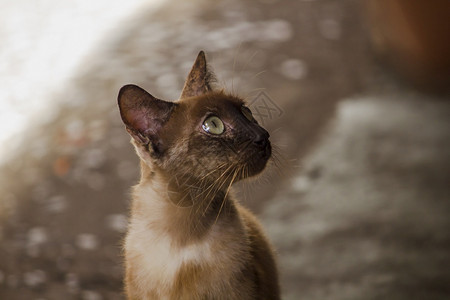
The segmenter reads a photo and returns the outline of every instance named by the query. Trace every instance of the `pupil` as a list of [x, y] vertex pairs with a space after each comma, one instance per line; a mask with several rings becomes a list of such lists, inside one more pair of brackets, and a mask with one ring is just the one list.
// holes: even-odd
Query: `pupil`
[[217, 127], [216, 123], [214, 122], [216, 121], [212, 121], [212, 125], [213, 123], [214, 127]]

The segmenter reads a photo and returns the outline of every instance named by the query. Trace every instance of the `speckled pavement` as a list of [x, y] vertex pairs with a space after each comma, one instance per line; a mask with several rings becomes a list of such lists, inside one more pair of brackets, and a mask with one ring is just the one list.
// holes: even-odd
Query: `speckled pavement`
[[359, 1], [272, 1], [251, 2], [237, 1], [196, 2], [170, 1], [155, 13], [135, 15], [122, 30], [107, 38], [79, 69], [79, 75], [56, 95], [61, 104], [21, 137], [23, 145], [0, 171], [0, 299], [123, 299], [121, 245], [126, 223], [129, 189], [138, 179], [138, 162], [122, 124], [116, 106], [117, 91], [126, 83], [137, 83], [159, 98], [176, 99], [181, 91], [184, 79], [198, 51], [205, 50], [219, 80], [218, 84], [247, 98], [255, 107], [261, 105], [260, 92], [281, 111], [273, 116], [260, 116], [283, 157], [278, 168], [269, 168], [266, 175], [252, 183], [239, 185], [236, 190], [242, 201], [259, 215], [278, 251], [284, 299], [449, 299], [450, 242], [449, 229], [450, 105], [447, 98], [421, 94], [398, 82], [372, 56], [368, 42], [364, 14]]

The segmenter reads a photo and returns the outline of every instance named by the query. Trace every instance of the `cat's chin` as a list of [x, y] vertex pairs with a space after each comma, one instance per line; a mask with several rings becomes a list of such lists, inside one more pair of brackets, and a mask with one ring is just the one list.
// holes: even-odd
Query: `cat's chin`
[[252, 177], [257, 175], [261, 173], [265, 168], [269, 159], [270, 159], [271, 155], [271, 150], [270, 143], [265, 149], [257, 152], [248, 160], [247, 165], [247, 170], [248, 170], [246, 178]]
[[248, 175], [244, 178], [250, 178], [258, 175], [263, 172], [263, 171], [265, 168], [267, 163], [263, 163], [265, 164], [261, 164], [256, 167], [254, 167], [251, 169], [249, 169]]

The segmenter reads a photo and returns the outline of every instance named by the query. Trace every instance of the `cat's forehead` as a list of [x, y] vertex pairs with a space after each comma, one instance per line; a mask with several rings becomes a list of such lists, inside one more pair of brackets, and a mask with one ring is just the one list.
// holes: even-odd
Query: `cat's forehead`
[[205, 95], [198, 97], [187, 99], [181, 102], [182, 105], [186, 105], [190, 112], [195, 115], [201, 116], [207, 113], [223, 113], [230, 112], [237, 108], [239, 108], [244, 104], [243, 100], [239, 98], [234, 96], [228, 95], [222, 92], [216, 93], [209, 93]]

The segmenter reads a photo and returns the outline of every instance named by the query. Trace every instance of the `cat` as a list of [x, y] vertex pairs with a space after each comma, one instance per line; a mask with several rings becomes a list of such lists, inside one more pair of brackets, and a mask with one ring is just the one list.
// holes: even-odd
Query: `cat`
[[207, 64], [205, 54], [201, 50], [187, 78], [179, 100], [172, 102], [157, 99], [136, 85], [127, 85], [121, 88], [118, 98], [120, 114], [140, 160], [141, 176], [139, 183], [133, 188], [130, 219], [124, 245], [125, 263], [125, 292], [128, 300], [159, 299], [280, 299], [280, 290], [274, 251], [255, 216], [235, 200], [229, 189], [234, 182], [256, 175], [262, 172], [271, 156], [271, 146], [268, 132], [259, 125], [242, 99], [214, 88], [214, 77]]

